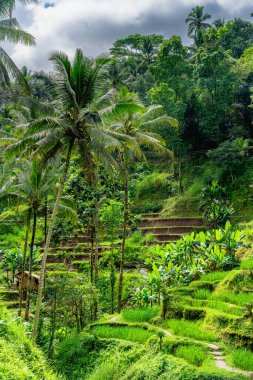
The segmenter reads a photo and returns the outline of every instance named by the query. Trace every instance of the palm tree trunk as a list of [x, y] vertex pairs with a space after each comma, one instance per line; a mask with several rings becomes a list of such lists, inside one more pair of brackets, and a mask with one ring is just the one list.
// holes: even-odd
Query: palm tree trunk
[[46, 265], [47, 257], [50, 246], [53, 229], [58, 211], [62, 194], [70, 164], [71, 155], [74, 142], [75, 141], [71, 141], [69, 145], [66, 160], [64, 171], [59, 185], [58, 192], [54, 206], [54, 208], [50, 219], [50, 223], [43, 255], [42, 262], [40, 278], [38, 290], [38, 294], [37, 298], [35, 318], [33, 331], [32, 335], [32, 339], [35, 344], [37, 339], [39, 322], [41, 310], [44, 286], [46, 270]]
[[24, 245], [23, 259], [22, 263], [21, 282], [20, 290], [19, 305], [18, 316], [21, 316], [22, 311], [22, 307], [24, 287], [25, 269], [26, 259], [27, 251], [28, 241], [30, 230], [31, 211], [33, 210], [29, 209], [28, 214], [28, 216], [26, 226], [26, 233]]
[[126, 239], [127, 235], [127, 231], [129, 214], [129, 197], [128, 176], [128, 164], [127, 159], [125, 159], [124, 168], [125, 175], [124, 192], [124, 211], [123, 228], [122, 247], [121, 251], [120, 266], [119, 278], [118, 291], [118, 312], [120, 312], [122, 307], [123, 282], [124, 263], [125, 259]]
[[33, 213], [33, 226], [32, 233], [30, 250], [29, 263], [29, 271], [27, 285], [26, 307], [25, 314], [25, 320], [28, 321], [29, 319], [30, 300], [31, 286], [32, 267], [33, 263], [33, 253], [35, 238], [36, 233], [37, 217], [37, 208], [34, 208]]
[[44, 239], [46, 242], [47, 232], [47, 223], [48, 211], [48, 207], [47, 196], [45, 202], [44, 218]]

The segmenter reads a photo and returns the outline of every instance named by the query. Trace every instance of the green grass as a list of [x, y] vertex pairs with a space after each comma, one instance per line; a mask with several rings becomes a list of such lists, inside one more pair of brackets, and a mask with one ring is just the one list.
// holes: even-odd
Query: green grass
[[151, 319], [155, 317], [158, 313], [160, 309], [159, 307], [141, 307], [143, 308], [133, 309], [126, 309], [122, 311], [122, 314], [121, 314], [124, 320], [132, 322], [147, 322]]
[[236, 294], [231, 292], [225, 291], [224, 292], [220, 291], [221, 292], [214, 293], [211, 295], [211, 299], [215, 300], [222, 301], [230, 303], [241, 306], [245, 306], [248, 303], [252, 302], [252, 294], [248, 293], [240, 293]]
[[203, 363], [207, 356], [206, 353], [206, 349], [200, 346], [196, 345], [190, 345], [186, 346], [179, 346], [176, 350], [174, 355], [178, 357], [184, 359], [190, 364], [200, 367]]
[[195, 299], [200, 300], [206, 300], [210, 297], [211, 293], [211, 291], [207, 289], [200, 289], [196, 291], [195, 290], [194, 297]]
[[147, 330], [141, 328], [128, 326], [117, 326], [101, 325], [97, 325], [93, 327], [92, 328], [91, 332], [95, 334], [101, 338], [107, 338], [105, 339], [113, 338], [142, 343], [146, 342], [154, 333], [151, 332]]
[[169, 319], [164, 322], [163, 325], [164, 328], [167, 328], [172, 331], [173, 334], [198, 340], [203, 341], [213, 342], [217, 340], [217, 336], [211, 331], [206, 330], [200, 327], [197, 323], [190, 321], [173, 319]]
[[217, 272], [211, 272], [201, 276], [200, 280], [203, 281], [208, 281], [212, 282], [219, 281], [223, 280], [228, 274], [230, 272], [223, 271]]
[[253, 270], [253, 259], [245, 259], [247, 260], [242, 260], [240, 265], [240, 269], [243, 270]]
[[233, 349], [228, 358], [230, 364], [235, 367], [239, 368], [243, 370], [249, 371], [253, 371], [253, 352], [248, 349], [243, 348], [239, 348], [237, 349]]
[[234, 305], [228, 304], [222, 301], [209, 299], [208, 300], [198, 299], [189, 299], [188, 302], [191, 306], [195, 306], [198, 307], [202, 306], [207, 308], [214, 309], [221, 312], [231, 314], [237, 316], [243, 316], [243, 307]]

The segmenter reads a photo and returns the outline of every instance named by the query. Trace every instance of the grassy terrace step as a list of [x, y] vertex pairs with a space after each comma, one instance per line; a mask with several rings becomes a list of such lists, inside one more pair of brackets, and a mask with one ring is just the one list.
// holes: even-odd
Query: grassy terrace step
[[[54, 254], [49, 254], [48, 257], [47, 262], [50, 263], [64, 263], [62, 262], [70, 263], [74, 261], [74, 260], [85, 261], [90, 259], [90, 254], [88, 253], [68, 253], [66, 256]], [[99, 258], [100, 257], [103, 255], [99, 254]]]
[[140, 231], [144, 234], [148, 233], [159, 234], [187, 234], [197, 230], [197, 229], [201, 230], [204, 228], [201, 226], [196, 226], [198, 227], [190, 226], [173, 226], [169, 227], [163, 226], [147, 226], [149, 227], [144, 227], [140, 228]]
[[[19, 300], [14, 300], [16, 301], [0, 301], [0, 308], [2, 307], [6, 307], [7, 309], [11, 309], [18, 308], [19, 306]], [[24, 307], [26, 303], [24, 300], [22, 304]]]
[[158, 242], [164, 243], [165, 242], [170, 242], [179, 240], [181, 237], [182, 239], [182, 235], [174, 234], [154, 234], [154, 239]]
[[153, 218], [151, 219], [155, 218], [159, 218], [162, 216], [158, 213], [151, 213], [149, 214], [142, 214], [141, 217], [145, 219], [146, 219]]
[[138, 225], [139, 228], [153, 226], [177, 227], [184, 226], [200, 227], [205, 225], [203, 219], [199, 218], [146, 218], [148, 219], [143, 219]]

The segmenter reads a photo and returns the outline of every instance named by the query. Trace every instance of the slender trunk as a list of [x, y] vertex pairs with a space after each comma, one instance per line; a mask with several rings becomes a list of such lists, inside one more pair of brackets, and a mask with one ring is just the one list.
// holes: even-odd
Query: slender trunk
[[[98, 222], [97, 204], [95, 207], [96, 207], [94, 214], [94, 257], [94, 282], [96, 289], [98, 285], [98, 278], [99, 274], [98, 261], [98, 225], [97, 220]], [[98, 311], [98, 301], [96, 298], [94, 301], [94, 317], [95, 321], [97, 319]]]
[[33, 224], [32, 233], [30, 250], [29, 261], [29, 271], [27, 285], [26, 305], [25, 316], [25, 320], [28, 321], [29, 319], [30, 300], [31, 286], [32, 273], [33, 257], [33, 253], [35, 238], [36, 233], [37, 217], [37, 210], [36, 206], [33, 210]]
[[30, 230], [31, 211], [33, 210], [29, 209], [26, 227], [26, 233], [24, 245], [23, 259], [22, 263], [21, 282], [20, 288], [19, 305], [18, 316], [21, 316], [22, 310], [22, 305], [23, 299], [24, 293], [23, 295], [24, 289], [25, 270], [25, 269], [28, 241]]
[[95, 286], [97, 286], [98, 282], [98, 276], [99, 272], [98, 263], [99, 246], [98, 231], [98, 221], [97, 204], [96, 207], [94, 218], [95, 232], [94, 236], [95, 240], [94, 244], [95, 243], [94, 268], [94, 276]]
[[57, 296], [57, 295], [56, 291], [54, 294], [54, 295], [51, 312], [51, 330], [49, 346], [49, 354], [48, 352], [49, 357], [52, 357], [53, 352], [53, 348], [55, 333], [56, 315]]
[[124, 211], [123, 228], [122, 247], [121, 251], [120, 264], [119, 281], [118, 290], [118, 312], [120, 312], [122, 308], [123, 281], [125, 254], [126, 244], [127, 232], [129, 213], [129, 199], [128, 178], [128, 166], [127, 159], [125, 159], [124, 172], [125, 177], [124, 190]]
[[92, 224], [91, 229], [91, 244], [90, 261], [90, 283], [93, 284], [93, 263], [94, 259], [93, 261], [94, 251], [94, 229]]
[[46, 242], [47, 232], [47, 227], [48, 211], [48, 207], [47, 196], [45, 202], [44, 218], [44, 239]]
[[181, 194], [183, 190], [182, 181], [182, 163], [180, 157], [178, 160], [178, 172], [179, 188], [179, 194]]
[[42, 262], [40, 278], [38, 290], [38, 294], [37, 298], [35, 318], [33, 331], [32, 335], [32, 339], [34, 343], [36, 342], [38, 331], [39, 322], [41, 310], [43, 293], [45, 277], [47, 256], [50, 246], [53, 229], [58, 211], [59, 209], [60, 201], [62, 194], [68, 171], [70, 164], [71, 155], [74, 141], [71, 141], [68, 150], [64, 171], [59, 185], [58, 192], [54, 206], [54, 208], [50, 219], [50, 223], [43, 255]]

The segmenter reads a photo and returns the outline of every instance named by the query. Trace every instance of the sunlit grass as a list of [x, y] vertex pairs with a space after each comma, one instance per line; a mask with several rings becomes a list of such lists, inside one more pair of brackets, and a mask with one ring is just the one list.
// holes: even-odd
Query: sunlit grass
[[200, 289], [196, 291], [195, 290], [194, 297], [195, 299], [200, 300], [207, 300], [210, 296], [211, 293], [210, 290], [206, 289]]
[[188, 363], [199, 367], [203, 363], [207, 356], [206, 353], [206, 349], [200, 346], [196, 345], [189, 345], [185, 346], [180, 346], [176, 349], [175, 354], [175, 356], [185, 359]]
[[211, 281], [209, 282], [219, 281], [223, 280], [228, 274], [230, 272], [222, 271], [214, 271], [216, 272], [211, 272], [201, 276], [200, 280], [203, 281]]
[[122, 314], [121, 314], [124, 320], [132, 322], [147, 322], [151, 319], [158, 315], [160, 307], [143, 307], [142, 308], [134, 309], [126, 309], [122, 311]]
[[128, 326], [119, 326], [101, 325], [97, 325], [92, 328], [91, 332], [95, 334], [101, 338], [107, 338], [105, 339], [113, 338], [126, 340], [130, 341], [143, 343], [147, 341], [154, 333], [151, 332], [147, 330], [141, 328]]
[[243, 307], [241, 306], [231, 305], [225, 302], [217, 300], [207, 299], [208, 300], [200, 299], [191, 299], [190, 302], [191, 306], [201, 307], [202, 306], [207, 308], [214, 309], [221, 312], [231, 314], [237, 316], [243, 316], [244, 312], [243, 311]]
[[233, 366], [239, 368], [243, 370], [249, 371], [253, 371], [253, 352], [248, 349], [243, 348], [239, 348], [237, 349], [233, 349], [230, 354], [229, 357], [229, 363]]
[[202, 341], [204, 341], [213, 342], [217, 340], [217, 336], [211, 331], [206, 330], [198, 325], [197, 323], [191, 321], [183, 320], [171, 319], [167, 319], [169, 320], [164, 321], [163, 326], [164, 328], [168, 328], [173, 334], [185, 337], [187, 337]]
[[230, 303], [237, 305], [243, 306], [252, 301], [252, 294], [248, 293], [240, 293], [236, 294], [232, 292], [224, 291], [225, 292], [221, 292], [213, 293], [210, 298], [214, 300], [222, 301]]
[[242, 260], [240, 265], [240, 269], [245, 270], [253, 270], [253, 259], [245, 259], [247, 260]]

